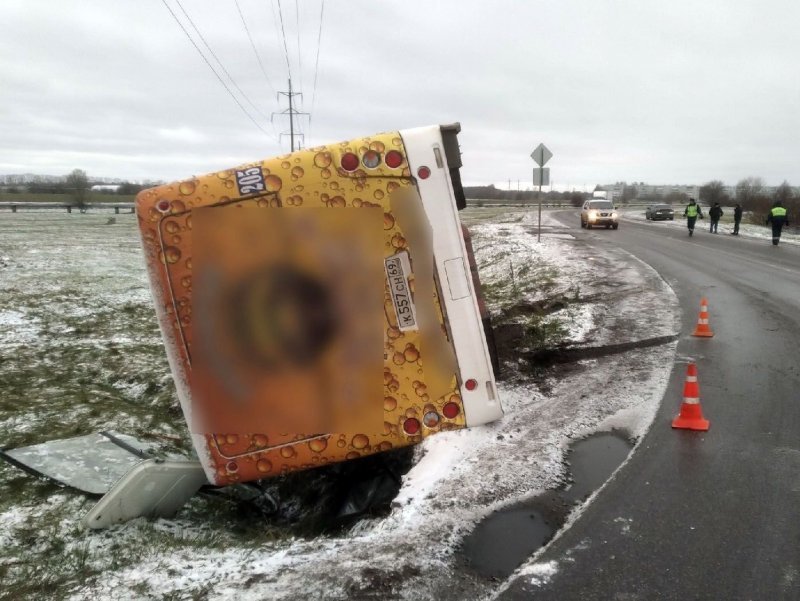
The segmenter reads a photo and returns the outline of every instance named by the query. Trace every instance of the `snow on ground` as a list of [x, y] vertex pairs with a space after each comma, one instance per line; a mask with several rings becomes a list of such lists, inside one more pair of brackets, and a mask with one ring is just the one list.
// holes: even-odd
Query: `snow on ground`
[[8, 546], [12, 544], [15, 529], [23, 524], [26, 517], [24, 511], [15, 507], [0, 513], [0, 546]]
[[[505, 213], [497, 222], [471, 224], [469, 216], [465, 219], [472, 234], [476, 258], [479, 262], [481, 279], [484, 286], [489, 285], [520, 271], [530, 264], [541, 263], [546, 267], [558, 271], [559, 279], [551, 284], [561, 291], [567, 292], [573, 289], [585, 269], [569, 252], [564, 240], [574, 240], [574, 236], [558, 230], [563, 227], [546, 210], [542, 215], [542, 225], [544, 236], [537, 242], [537, 232], [538, 218], [535, 212], [518, 212]], [[553, 291], [549, 288], [537, 290], [539, 296]]]
[[[571, 442], [596, 430], [620, 428], [639, 438], [648, 427], [663, 394], [674, 355], [675, 343], [580, 362], [560, 368], [541, 389], [523, 375], [499, 384], [506, 417], [490, 426], [440, 434], [425, 440], [416, 450], [417, 462], [405, 478], [388, 517], [362, 520], [348, 532], [310, 538], [265, 537], [257, 542], [240, 540], [222, 516], [203, 514], [204, 501], [196, 499], [174, 520], [137, 520], [105, 532], [84, 532], [77, 521], [91, 502], [28, 483], [38, 495], [50, 495], [44, 504], [34, 497], [0, 505], [0, 531], [7, 533], [0, 558], [0, 570], [13, 570], [14, 562], [25, 561], [26, 545], [21, 533], [44, 521], [42, 508], [64, 507], [52, 530], [63, 544], [56, 553], [85, 557], [82, 569], [90, 570], [80, 586], [68, 580], [66, 596], [76, 599], [119, 598], [156, 598], [203, 593], [218, 599], [459, 599], [486, 596], [495, 585], [465, 571], [456, 554], [461, 539], [479, 520], [495, 510], [563, 484], [566, 475], [565, 452]], [[634, 341], [677, 332], [677, 306], [671, 290], [650, 268], [619, 250], [599, 251], [572, 237], [545, 212], [541, 244], [536, 242], [536, 213], [517, 210], [466, 210], [463, 216], [470, 224], [483, 283], [494, 299], [515, 298], [525, 301], [542, 301], [559, 296], [571, 300], [546, 317], [564, 331], [565, 343], [592, 345]], [[57, 291], [74, 279], [88, 279], [101, 300], [89, 313], [94, 316], [109, 302], [141, 304], [146, 291], [142, 264], [125, 258], [125, 268], [115, 268], [105, 254], [132, 236], [122, 229], [99, 232], [93, 241], [81, 240], [82, 251], [73, 253], [69, 227], [49, 229], [47, 241], [38, 236], [41, 219], [67, 222], [77, 216], [36, 214], [36, 218], [26, 215], [13, 225], [21, 238], [50, 256], [39, 263], [40, 273], [18, 266], [31, 258], [16, 245], [0, 243], [0, 251], [16, 267], [9, 278], [13, 286], [53, 291], [56, 311], [63, 308]], [[135, 377], [110, 386], [125, 390], [124, 403], [145, 405], [130, 415], [146, 416], [148, 392]], [[16, 315], [2, 322], [21, 326], [0, 337], [0, 353], [14, 352], [15, 334], [27, 336]], [[643, 307], [660, 305], [667, 320], [659, 325], [642, 319]], [[532, 578], [545, 579], [557, 566], [532, 564], [526, 568]], [[71, 255], [76, 262], [67, 276], [52, 267], [52, 261]], [[127, 328], [134, 341], [153, 335], [136, 319]], [[0, 427], [7, 432], [14, 430], [14, 411], [0, 413]], [[10, 468], [0, 468], [0, 483], [11, 476]], [[118, 227], [134, 228], [134, 222], [118, 219]], [[112, 328], [105, 336], [123, 335], [124, 328]], [[55, 341], [39, 332], [38, 345]], [[58, 380], [43, 382], [44, 387], [60, 387]], [[124, 431], [110, 418], [110, 426]]]
[[[148, 406], [138, 401], [149, 390], [148, 404], [158, 393], [164, 400], [162, 407], [169, 407], [172, 391], [165, 391], [163, 378], [168, 374], [160, 335], [153, 317], [152, 303], [134, 215], [117, 215], [115, 223], [108, 223], [108, 214], [70, 214], [54, 211], [0, 213], [0, 254], [5, 258], [0, 267], [0, 377], [3, 386], [0, 401], [0, 444], [16, 446], [37, 441], [31, 439], [38, 428], [52, 436], [72, 433], [82, 418], [84, 427], [129, 429], [145, 426], [142, 418]], [[30, 436], [22, 436], [23, 429], [8, 426], [12, 417], [26, 424]], [[124, 422], [119, 417], [126, 412], [130, 418]]]
[[[637, 208], [621, 209], [620, 214], [622, 220], [630, 220], [649, 223], [654, 227], [671, 227], [686, 230], [686, 220], [683, 216], [683, 206], [675, 205], [675, 221], [650, 221], [645, 218], [645, 207]], [[748, 223], [743, 220], [740, 224], [739, 237], [756, 238], [771, 241], [772, 237], [771, 226]], [[725, 213], [720, 222], [718, 228], [719, 235], [730, 235], [733, 230], [733, 207], [722, 207]], [[781, 237], [781, 244], [800, 244], [800, 234], [795, 227], [784, 227]], [[695, 226], [695, 235], [702, 234], [709, 234], [709, 220], [707, 214], [708, 207], [702, 207], [706, 219], [698, 219]]]
[[532, 563], [519, 571], [519, 576], [526, 576], [530, 578], [532, 584], [546, 584], [557, 572], [557, 563], [553, 561], [537, 563]]
[[25, 313], [10, 308], [0, 309], [0, 345], [7, 346], [29, 344], [36, 341], [36, 328], [30, 323]]

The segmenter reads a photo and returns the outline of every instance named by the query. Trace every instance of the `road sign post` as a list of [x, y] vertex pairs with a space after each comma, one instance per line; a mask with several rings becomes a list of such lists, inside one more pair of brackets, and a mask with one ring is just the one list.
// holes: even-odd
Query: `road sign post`
[[552, 158], [553, 154], [544, 144], [540, 143], [532, 153], [531, 157], [539, 167], [533, 169], [533, 182], [534, 186], [538, 186], [538, 225], [537, 242], [541, 241], [541, 216], [542, 206], [541, 189], [542, 185], [550, 185], [550, 169], [543, 166]]

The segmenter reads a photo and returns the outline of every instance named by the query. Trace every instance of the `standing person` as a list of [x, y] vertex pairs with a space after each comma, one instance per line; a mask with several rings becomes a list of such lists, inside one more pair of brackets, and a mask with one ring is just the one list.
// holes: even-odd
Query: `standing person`
[[739, 230], [740, 224], [742, 217], [742, 211], [741, 204], [737, 203], [734, 209], [734, 230], [731, 235], [739, 235]]
[[788, 224], [787, 210], [782, 206], [782, 202], [777, 200], [767, 216], [766, 224], [772, 224], [772, 241], [773, 245], [777, 246], [780, 239], [782, 227]]
[[710, 233], [718, 233], [718, 224], [720, 219], [724, 214], [723, 210], [721, 209], [720, 205], [717, 201], [709, 210], [710, 224]]
[[696, 220], [698, 217], [702, 219], [704, 218], [702, 213], [694, 198], [690, 198], [689, 204], [685, 207], [684, 216], [687, 217], [687, 225], [689, 232], [689, 236], [693, 235], [694, 228]]

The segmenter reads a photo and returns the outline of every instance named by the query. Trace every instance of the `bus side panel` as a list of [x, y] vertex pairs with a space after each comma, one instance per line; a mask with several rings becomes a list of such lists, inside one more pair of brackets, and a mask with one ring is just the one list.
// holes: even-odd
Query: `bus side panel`
[[[429, 220], [434, 230], [434, 255], [450, 330], [459, 365], [460, 377], [460, 389], [468, 426], [483, 424], [502, 418], [503, 411], [496, 392], [496, 386], [475, 291], [470, 272], [470, 266], [449, 174], [439, 127], [427, 127], [400, 131], [407, 151], [411, 173], [416, 174], [423, 165], [431, 170], [431, 175], [425, 179], [417, 178], [417, 185]], [[468, 380], [477, 380], [477, 387], [470, 391], [465, 384]]]

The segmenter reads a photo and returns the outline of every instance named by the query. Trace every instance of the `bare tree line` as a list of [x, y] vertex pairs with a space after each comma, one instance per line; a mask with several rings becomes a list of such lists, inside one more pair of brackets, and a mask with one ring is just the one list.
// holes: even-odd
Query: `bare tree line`
[[713, 180], [700, 187], [700, 201], [710, 205], [717, 203], [723, 206], [731, 206], [738, 203], [752, 222], [763, 224], [771, 208], [779, 201], [788, 211], [792, 215], [797, 216], [800, 205], [800, 198], [795, 193], [791, 185], [786, 181], [773, 190], [767, 189], [762, 178], [752, 176], [740, 180], [735, 187], [735, 196], [731, 198], [722, 182], [718, 180]]
[[[56, 194], [61, 195], [67, 195], [71, 198], [73, 206], [84, 207], [91, 199], [93, 185], [104, 185], [103, 181], [94, 181], [84, 170], [75, 169], [59, 181], [37, 181], [20, 184], [15, 184], [4, 186], [0, 189], [8, 194], [28, 193], [42, 195]], [[119, 184], [115, 184], [116, 190], [103, 193], [108, 194], [115, 194], [121, 196], [132, 196], [146, 188], [161, 182], [147, 182], [143, 184], [132, 183], [126, 181]]]

